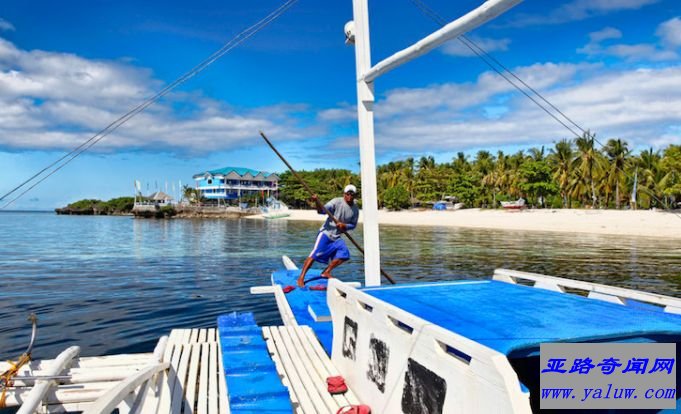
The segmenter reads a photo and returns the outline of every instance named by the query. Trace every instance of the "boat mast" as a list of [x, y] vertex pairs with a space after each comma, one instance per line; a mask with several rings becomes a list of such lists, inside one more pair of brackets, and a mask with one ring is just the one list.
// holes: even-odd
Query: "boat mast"
[[368, 7], [368, 0], [353, 0], [353, 9], [354, 23], [345, 26], [352, 33], [346, 33], [350, 41], [354, 38], [357, 80], [357, 102], [362, 191], [362, 206], [364, 227], [365, 273], [365, 286], [380, 286], [380, 258], [375, 155], [373, 110], [374, 102], [374, 80], [381, 75], [413, 59], [426, 53], [447, 41], [476, 28], [520, 3], [523, 0], [486, 0], [482, 5], [410, 46], [371, 67]]
[[353, 0], [354, 29], [357, 82], [357, 102], [362, 192], [363, 233], [365, 256], [365, 286], [380, 286], [380, 253], [378, 219], [374, 130], [373, 108], [374, 104], [374, 83], [363, 80], [363, 76], [371, 67], [368, 8], [367, 0]]

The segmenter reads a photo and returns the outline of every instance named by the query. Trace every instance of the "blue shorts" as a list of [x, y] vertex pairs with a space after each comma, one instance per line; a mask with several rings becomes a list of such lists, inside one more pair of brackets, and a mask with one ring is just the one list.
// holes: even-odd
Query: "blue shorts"
[[318, 235], [313, 249], [309, 256], [311, 258], [320, 263], [328, 264], [330, 260], [336, 259], [347, 260], [350, 258], [350, 253], [343, 239], [341, 238], [334, 240], [330, 239], [322, 230]]

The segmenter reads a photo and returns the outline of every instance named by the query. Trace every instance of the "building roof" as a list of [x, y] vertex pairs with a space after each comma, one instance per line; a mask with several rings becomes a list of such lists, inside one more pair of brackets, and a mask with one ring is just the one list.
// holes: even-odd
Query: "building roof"
[[232, 172], [233, 172], [243, 177], [247, 174], [249, 174], [254, 177], [261, 174], [265, 177], [268, 177], [272, 175], [279, 177], [275, 174], [264, 171], [260, 171], [247, 168], [239, 167], [228, 167], [223, 168], [211, 170], [196, 174], [192, 177], [195, 179], [198, 179], [206, 175], [217, 176], [226, 176]]
[[173, 197], [161, 191], [157, 191], [149, 196], [147, 198], [151, 200], [160, 201], [166, 201], [173, 200]]

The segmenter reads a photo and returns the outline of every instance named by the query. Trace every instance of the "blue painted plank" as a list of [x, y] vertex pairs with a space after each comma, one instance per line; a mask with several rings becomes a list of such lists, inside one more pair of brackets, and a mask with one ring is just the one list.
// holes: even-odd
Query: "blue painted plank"
[[319, 291], [308, 289], [312, 286], [327, 286], [327, 279], [321, 278], [321, 270], [311, 269], [306, 276], [306, 286], [302, 288], [297, 287], [296, 282], [301, 270], [283, 270], [274, 272], [272, 276], [273, 283], [284, 286], [296, 286], [294, 290], [286, 294], [286, 298], [289, 304], [298, 324], [310, 326], [313, 330], [326, 352], [330, 355], [332, 346], [332, 325], [330, 321], [320, 322], [315, 322], [308, 310], [308, 306], [312, 305], [316, 312], [326, 315], [330, 315], [326, 299], [326, 290]]
[[288, 390], [282, 383], [263, 338], [261, 328], [257, 326], [252, 313], [233, 313], [219, 316], [217, 320], [219, 339], [221, 345], [225, 376], [229, 398], [231, 412], [235, 414], [262, 413], [292, 413], [293, 409], [290, 402]]

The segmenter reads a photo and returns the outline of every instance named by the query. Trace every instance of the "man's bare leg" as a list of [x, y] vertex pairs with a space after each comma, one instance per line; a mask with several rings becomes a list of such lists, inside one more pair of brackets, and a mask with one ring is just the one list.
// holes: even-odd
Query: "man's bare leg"
[[339, 259], [333, 259], [326, 268], [322, 271], [321, 276], [328, 279], [328, 278], [332, 278], [331, 271], [335, 268], [347, 260]]
[[300, 287], [304, 287], [305, 282], [304, 281], [305, 276], [308, 271], [311, 267], [314, 261], [314, 259], [310, 257], [307, 257], [305, 261], [299, 277], [297, 281], [297, 285]]

